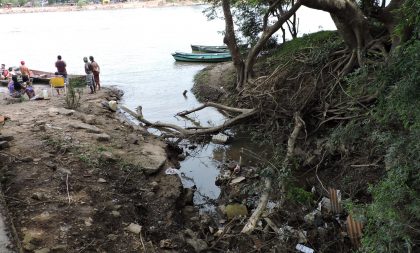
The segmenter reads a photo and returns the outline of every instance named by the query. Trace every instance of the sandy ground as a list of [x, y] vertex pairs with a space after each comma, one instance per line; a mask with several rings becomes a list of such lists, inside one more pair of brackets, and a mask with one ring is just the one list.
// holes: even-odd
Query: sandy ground
[[177, 166], [177, 162], [169, 157], [170, 150], [164, 142], [149, 134], [144, 129], [127, 124], [120, 116], [100, 104], [105, 101], [118, 99], [119, 94], [116, 90], [103, 89], [96, 95], [83, 95], [81, 107], [75, 111], [64, 108], [66, 104], [63, 96], [53, 98], [49, 100], [27, 101], [9, 104], [9, 100], [0, 100], [0, 114], [10, 117], [0, 130], [2, 135], [11, 135], [15, 138], [10, 143], [10, 148], [0, 150], [0, 169], [2, 188], [10, 216], [18, 235], [18, 247], [28, 252], [153, 252], [159, 248], [159, 241], [166, 240], [173, 242], [170, 247], [189, 248], [183, 242], [175, 243], [178, 238], [183, 237], [181, 228], [184, 224], [186, 210], [193, 215], [197, 212], [191, 205], [185, 208], [184, 191], [180, 179], [177, 175], [166, 175], [164, 169]]
[[81, 6], [74, 5], [72, 6], [69, 5], [61, 6], [31, 7], [24, 7], [0, 8], [0, 14], [22, 13], [45, 12], [72, 11], [91, 10], [114, 9], [123, 9], [144, 8], [163, 7], [178, 6], [197, 5], [203, 3], [200, 1], [192, 1], [188, 0], [182, 1], [175, 1], [155, 0], [150, 1], [134, 2], [119, 3], [111, 4], [96, 4]]

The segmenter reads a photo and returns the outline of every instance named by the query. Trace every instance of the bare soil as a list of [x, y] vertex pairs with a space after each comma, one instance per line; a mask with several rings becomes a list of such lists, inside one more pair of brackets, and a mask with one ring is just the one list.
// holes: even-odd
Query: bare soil
[[[14, 140], [10, 142], [11, 147], [0, 152], [0, 165], [3, 192], [9, 212], [18, 235], [22, 252], [160, 252], [172, 247], [188, 253], [189, 246], [184, 243], [182, 229], [184, 221], [183, 209], [186, 202], [183, 198], [183, 188], [178, 175], [165, 175], [165, 168], [176, 166], [177, 161], [168, 157], [171, 152], [165, 143], [138, 127], [134, 127], [122, 120], [120, 116], [100, 104], [104, 101], [118, 99], [119, 95], [117, 91], [109, 89], [103, 89], [95, 95], [83, 95], [81, 107], [76, 111], [64, 110], [65, 104], [64, 97], [54, 97], [50, 100], [26, 101], [19, 103], [6, 104], [4, 100], [0, 102], [0, 114], [9, 117], [1, 130], [1, 135], [14, 135]], [[189, 207], [190, 213], [189, 218], [197, 213], [194, 207]], [[164, 238], [166, 243], [159, 244]]]

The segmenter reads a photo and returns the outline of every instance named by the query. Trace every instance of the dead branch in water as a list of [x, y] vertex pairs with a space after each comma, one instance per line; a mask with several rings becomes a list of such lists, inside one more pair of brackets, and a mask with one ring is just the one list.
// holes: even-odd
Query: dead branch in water
[[192, 136], [210, 134], [219, 132], [236, 124], [241, 121], [254, 115], [258, 112], [256, 108], [250, 109], [246, 109], [230, 107], [215, 103], [211, 102], [208, 102], [200, 106], [191, 110], [181, 112], [176, 115], [181, 116], [185, 116], [189, 114], [203, 109], [207, 107], [213, 107], [217, 109], [240, 114], [234, 117], [227, 120], [221, 124], [217, 126], [212, 127], [190, 128], [184, 128], [174, 124], [160, 122], [156, 122], [152, 123], [144, 118], [141, 111], [141, 106], [136, 110], [139, 112], [135, 112], [122, 105], [119, 107], [124, 111], [131, 115], [141, 122], [147, 126], [157, 128], [162, 130], [171, 132], [172, 135], [177, 135], [181, 137], [188, 137]]
[[[256, 226], [256, 225], [267, 205], [272, 184], [272, 177], [265, 177], [265, 186], [257, 207], [240, 233], [244, 233], [248, 234], [252, 233]], [[282, 165], [282, 170], [285, 171], [288, 166], [290, 159], [293, 155], [297, 138], [301, 130], [304, 125], [304, 121], [301, 118], [299, 113], [295, 113], [294, 119], [295, 125], [293, 130], [289, 137], [288, 141], [286, 157], [285, 158]], [[284, 194], [284, 185], [282, 191]]]

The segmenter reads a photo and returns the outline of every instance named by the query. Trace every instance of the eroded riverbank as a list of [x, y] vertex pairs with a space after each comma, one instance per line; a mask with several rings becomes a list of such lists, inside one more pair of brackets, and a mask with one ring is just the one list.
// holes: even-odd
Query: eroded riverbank
[[[54, 97], [50, 100], [30, 101], [13, 104], [2, 104], [0, 113], [8, 117], [1, 131], [2, 135], [9, 135], [14, 137], [7, 149], [1, 151], [1, 170], [3, 177], [2, 186], [8, 208], [19, 238], [21, 247], [29, 252], [40, 250], [47, 252], [75, 252], [88, 251], [125, 252], [152, 250], [163, 248], [192, 248], [185, 238], [194, 238], [194, 233], [189, 232], [187, 236], [182, 229], [192, 216], [197, 216], [196, 223], [199, 219], [197, 210], [192, 206], [192, 192], [183, 189], [180, 178], [176, 175], [168, 175], [164, 173], [166, 168], [176, 166], [177, 160], [167, 159], [171, 152], [165, 143], [141, 128], [134, 127], [120, 119], [116, 114], [100, 104], [105, 101], [119, 99], [120, 95], [117, 90], [103, 89], [97, 95], [83, 95], [81, 108], [76, 111], [65, 109], [64, 97]], [[169, 239], [171, 245], [159, 245]]]

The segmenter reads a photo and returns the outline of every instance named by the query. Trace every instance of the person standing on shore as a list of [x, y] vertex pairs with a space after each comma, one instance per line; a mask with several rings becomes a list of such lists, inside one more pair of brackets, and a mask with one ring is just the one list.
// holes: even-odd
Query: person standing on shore
[[89, 59], [90, 59], [93, 71], [94, 80], [96, 85], [97, 90], [100, 90], [100, 81], [99, 76], [100, 72], [100, 68], [97, 62], [95, 61], [93, 56], [90, 56]]
[[8, 71], [5, 66], [5, 64], [1, 64], [0, 73], [0, 79], [7, 79], [9, 71], [8, 73]]
[[64, 77], [67, 84], [67, 77], [66, 64], [64, 60], [63, 62], [61, 55], [58, 55], [57, 57], [57, 61], [55, 63], [55, 67], [57, 68], [57, 72], [55, 72], [56, 75], [60, 75]]
[[95, 81], [93, 75], [93, 68], [91, 62], [90, 64], [87, 57], [84, 57], [83, 60], [85, 64], [84, 66], [86, 75], [86, 80], [87, 84], [89, 87], [91, 91], [89, 94], [97, 93], [96, 92]]
[[21, 61], [20, 71], [22, 76], [22, 81], [24, 82], [28, 82], [29, 84], [31, 74], [29, 68], [25, 65], [25, 61]]

